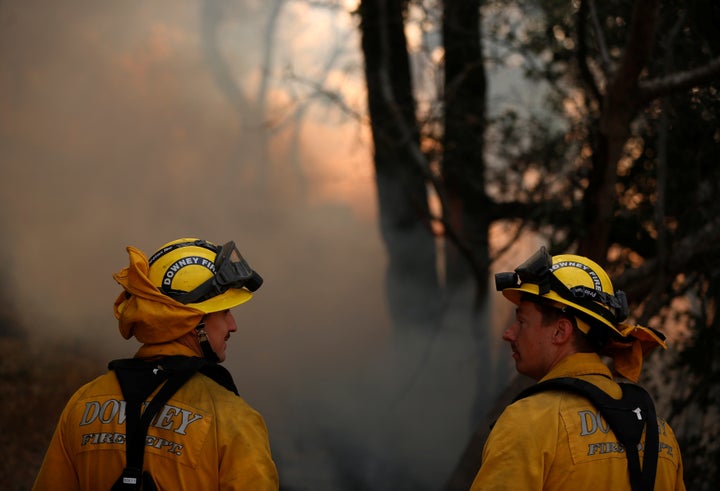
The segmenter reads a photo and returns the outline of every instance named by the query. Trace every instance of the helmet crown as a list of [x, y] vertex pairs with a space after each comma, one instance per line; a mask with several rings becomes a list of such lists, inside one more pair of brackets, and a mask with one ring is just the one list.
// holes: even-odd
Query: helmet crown
[[577, 315], [591, 325], [604, 325], [618, 332], [617, 324], [627, 318], [628, 312], [627, 299], [622, 291], [615, 291], [609, 277], [602, 267], [588, 258], [570, 254], [550, 256], [544, 246], [513, 272], [496, 274], [496, 288], [513, 303], [519, 304], [524, 295], [544, 298], [554, 303], [570, 307]]
[[251, 299], [253, 293], [262, 283], [262, 278], [248, 266], [244, 259], [237, 253], [237, 262], [230, 259], [231, 254], [237, 251], [232, 241], [222, 246], [196, 238], [182, 238], [167, 243], [150, 256], [148, 278], [161, 292], [177, 301], [194, 307], [206, 313], [221, 311], [241, 304]]

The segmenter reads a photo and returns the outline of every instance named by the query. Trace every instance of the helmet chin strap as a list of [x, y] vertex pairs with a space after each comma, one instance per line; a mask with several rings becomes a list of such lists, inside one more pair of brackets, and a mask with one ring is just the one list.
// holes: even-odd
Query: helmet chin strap
[[205, 330], [205, 324], [202, 320], [196, 327], [196, 332], [198, 337], [199, 343], [203, 353], [203, 357], [208, 360], [214, 362], [219, 362], [219, 358], [213, 350], [209, 341], [207, 333]]

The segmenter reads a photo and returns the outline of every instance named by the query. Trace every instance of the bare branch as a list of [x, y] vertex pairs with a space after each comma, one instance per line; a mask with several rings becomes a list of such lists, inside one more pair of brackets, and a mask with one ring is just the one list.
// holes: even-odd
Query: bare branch
[[659, 9], [659, 0], [637, 0], [635, 4], [629, 28], [630, 28], [625, 51], [618, 70], [613, 79], [614, 91], [625, 92], [634, 92], [641, 72], [646, 66], [651, 53], [658, 21]]
[[676, 91], [704, 85], [716, 80], [720, 80], [720, 56], [712, 60], [705, 65], [694, 69], [676, 73], [660, 78], [639, 83], [639, 95], [640, 99], [646, 102], [653, 99], [661, 97]]
[[[289, 68], [286, 76], [288, 80], [311, 89], [310, 93], [306, 98], [323, 98], [329, 101], [343, 113], [354, 120], [361, 122], [367, 122], [367, 117], [349, 105], [346, 101], [341, 91], [328, 89], [325, 85], [326, 79], [320, 80], [302, 77], [296, 74]], [[307, 100], [302, 100], [298, 103], [303, 106], [307, 104]]]
[[632, 292], [631, 298], [640, 298], [651, 288], [661, 268], [666, 267], [667, 278], [672, 278], [679, 273], [690, 269], [691, 263], [703, 261], [707, 258], [717, 259], [717, 244], [720, 239], [720, 216], [717, 216], [694, 234], [685, 237], [673, 246], [668, 257], [667, 265], [663, 266], [657, 258], [647, 260], [637, 268], [627, 270], [613, 281], [616, 287], [624, 290], [628, 293]]
[[606, 77], [611, 70], [611, 62], [602, 28], [597, 15], [597, 11], [594, 0], [589, 0], [590, 16], [596, 35], [598, 49], [601, 55], [601, 66]]

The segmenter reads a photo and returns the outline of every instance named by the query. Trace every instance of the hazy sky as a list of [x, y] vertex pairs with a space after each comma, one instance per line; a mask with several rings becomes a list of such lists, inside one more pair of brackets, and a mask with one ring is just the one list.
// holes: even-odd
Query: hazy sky
[[470, 433], [467, 422], [474, 381], [474, 350], [465, 313], [471, 298], [457, 300], [460, 314], [433, 340], [419, 340], [409, 356], [397, 357], [382, 291], [385, 257], [378, 233], [370, 144], [366, 132], [321, 99], [307, 106], [308, 80], [322, 81], [329, 88], [344, 87], [348, 104], [363, 109], [361, 79], [346, 76], [339, 67], [360, 66], [355, 21], [346, 14], [311, 9], [297, 2], [282, 6], [271, 37], [267, 30], [274, 1], [171, 0], [104, 2], [85, 0], [0, 0], [0, 226], [5, 239], [1, 249], [12, 295], [27, 327], [36, 335], [94, 347], [106, 358], [132, 356], [138, 344], [120, 338], [111, 309], [119, 290], [111, 275], [127, 264], [126, 245], [133, 245], [148, 253], [174, 238], [197, 236], [216, 242], [233, 241], [266, 282], [252, 301], [235, 310], [239, 329], [230, 342], [228, 366], [246, 399], [266, 416], [283, 481], [300, 489], [336, 489], [339, 472], [358, 472], [377, 482], [387, 482], [387, 469], [410, 475], [432, 488], [450, 472]]
[[[135, 245], [149, 253], [163, 243], [182, 236], [199, 236], [218, 242], [233, 239], [255, 267], [267, 277], [267, 291], [292, 282], [297, 299], [324, 287], [317, 282], [331, 271], [335, 282], [346, 281], [337, 265], [352, 252], [379, 266], [383, 258], [374, 222], [375, 202], [367, 141], [351, 127], [320, 120], [318, 113], [306, 112], [301, 124], [263, 132], [266, 120], [282, 121], [292, 96], [281, 92], [282, 70], [269, 67], [266, 102], [255, 99], [263, 70], [263, 27], [267, 19], [259, 1], [244, 9], [241, 2], [207, 2], [225, 10], [214, 20], [197, 1], [119, 2], [112, 5], [75, 1], [30, 1], [0, 3], [0, 136], [2, 144], [2, 221], [11, 267], [19, 298], [28, 303], [28, 315], [39, 316], [87, 336], [86, 320], [95, 323], [111, 320], [112, 299], [117, 289], [110, 274], [126, 264], [125, 245]], [[233, 100], [223, 88], [222, 69], [230, 70], [237, 91]], [[366, 267], [350, 284], [373, 281], [379, 267]], [[221, 52], [221, 68], [206, 52]], [[304, 20], [308, 13], [287, 13]], [[309, 266], [318, 279], [307, 278]]]

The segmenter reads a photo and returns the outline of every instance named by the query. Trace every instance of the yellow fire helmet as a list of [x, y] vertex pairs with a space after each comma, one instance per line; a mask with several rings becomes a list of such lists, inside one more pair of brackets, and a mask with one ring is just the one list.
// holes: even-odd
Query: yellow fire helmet
[[571, 254], [550, 256], [544, 246], [512, 273], [497, 273], [496, 278], [496, 288], [513, 303], [519, 304], [524, 294], [545, 298], [553, 303], [571, 307], [577, 315], [579, 327], [587, 334], [590, 327], [597, 325], [607, 326], [615, 333], [622, 335], [618, 328], [619, 323], [626, 319], [628, 314], [628, 306], [625, 294], [621, 291], [615, 292], [607, 273], [595, 262], [585, 257]]
[[159, 248], [149, 259], [149, 279], [161, 292], [176, 301], [207, 313], [212, 313], [235, 307], [251, 299], [253, 294], [262, 284], [263, 278], [252, 269], [240, 254], [232, 241], [221, 246], [196, 238], [183, 238], [168, 243]]

